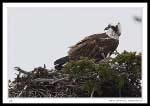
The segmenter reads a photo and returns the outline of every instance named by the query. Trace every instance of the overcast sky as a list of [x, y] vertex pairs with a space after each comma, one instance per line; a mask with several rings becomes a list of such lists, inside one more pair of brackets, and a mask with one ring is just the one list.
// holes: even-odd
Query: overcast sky
[[8, 26], [7, 30], [8, 36], [8, 77], [11, 78], [14, 76], [14, 67], [17, 66], [21, 67], [22, 69], [31, 71], [34, 67], [43, 66], [43, 64], [46, 64], [47, 68], [53, 68], [53, 62], [57, 59], [61, 57], [66, 56], [69, 49], [68, 47], [73, 45], [77, 42], [85, 37], [95, 33], [103, 33], [105, 28], [109, 23], [119, 21], [122, 26], [122, 34], [119, 39], [120, 43], [117, 49], [119, 52], [124, 50], [142, 52], [142, 23], [139, 23], [133, 20], [133, 16], [142, 16], [142, 8], [129, 8], [125, 7], [119, 8], [113, 8], [87, 7], [52, 7], [33, 7], [35, 8], [27, 7], [9, 7], [7, 12]]

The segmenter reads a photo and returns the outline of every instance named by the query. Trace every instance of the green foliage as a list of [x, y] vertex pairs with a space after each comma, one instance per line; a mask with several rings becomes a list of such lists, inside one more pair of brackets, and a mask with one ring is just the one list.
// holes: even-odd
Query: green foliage
[[70, 78], [70, 79], [74, 80], [76, 85], [79, 85], [79, 88], [76, 89], [81, 90], [81, 91], [85, 93], [80, 95], [81, 96], [90, 96], [94, 89], [94, 94], [91, 96], [105, 97], [140, 97], [141, 95], [141, 82], [140, 84], [141, 76], [141, 53], [137, 54], [136, 52], [129, 52], [125, 51], [121, 53], [117, 53], [115, 57], [113, 58], [106, 59], [100, 62], [101, 63], [96, 63], [94, 59], [92, 59], [85, 57], [81, 57], [80, 60], [70, 60], [64, 67], [61, 71], [62, 73], [69, 74]]
[[84, 82], [85, 83], [81, 85], [81, 89], [85, 91], [89, 94], [92, 92], [94, 86], [94, 82], [92, 80], [88, 80]]
[[87, 78], [89, 78], [89, 76], [93, 76], [91, 75], [95, 73], [95, 64], [93, 59], [90, 59], [86, 57], [81, 57], [81, 59], [77, 61], [72, 60], [66, 64], [62, 71], [64, 73], [69, 73], [71, 77], [75, 78], [76, 79], [81, 79], [82, 77]]

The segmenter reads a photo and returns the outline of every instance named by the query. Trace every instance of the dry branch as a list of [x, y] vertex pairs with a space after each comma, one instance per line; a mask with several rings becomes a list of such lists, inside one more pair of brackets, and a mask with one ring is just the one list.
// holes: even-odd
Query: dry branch
[[32, 74], [28, 72], [23, 70], [19, 67], [14, 67], [14, 69], [24, 74], [28, 74], [26, 75]]
[[[9, 81], [9, 97], [64, 97], [68, 96], [72, 97], [70, 96], [74, 94], [69, 94], [74, 92], [71, 89], [75, 88], [77, 86], [72, 85], [72, 87], [69, 85], [71, 85], [69, 79], [69, 75], [67, 74], [63, 74], [57, 71], [51, 70], [49, 70], [44, 67], [45, 68], [40, 67], [36, 68], [32, 71], [29, 72], [21, 69], [20, 67], [15, 67], [15, 70], [19, 71], [15, 80], [13, 81]], [[20, 76], [20, 73], [24, 75]]]

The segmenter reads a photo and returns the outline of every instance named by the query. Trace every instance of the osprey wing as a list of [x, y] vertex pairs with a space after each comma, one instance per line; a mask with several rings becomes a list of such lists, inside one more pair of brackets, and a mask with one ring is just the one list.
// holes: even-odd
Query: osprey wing
[[87, 37], [82, 40], [75, 45], [71, 47], [70, 48], [69, 52], [68, 53], [70, 57], [77, 58], [81, 56], [88, 57], [96, 57], [98, 54], [100, 50], [100, 48], [104, 42], [104, 41], [108, 36], [104, 33], [100, 34], [95, 34]]

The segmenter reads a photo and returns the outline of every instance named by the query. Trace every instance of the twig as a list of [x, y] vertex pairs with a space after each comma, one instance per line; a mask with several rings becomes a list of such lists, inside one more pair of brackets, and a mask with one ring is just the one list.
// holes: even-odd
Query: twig
[[48, 72], [48, 75], [53, 75], [58, 73], [54, 71], [55, 72]]
[[60, 81], [68, 79], [68, 77], [64, 77], [64, 78], [59, 79], [51, 83], [53, 84]]
[[37, 78], [35, 79], [34, 79], [30, 82], [47, 82], [51, 81], [51, 82], [55, 80], [53, 79], [41, 78]]
[[27, 84], [19, 94], [18, 96], [20, 97], [22, 94], [25, 89], [26, 91], [27, 86]]
[[93, 97], [93, 95], [95, 90], [93, 86], [93, 89], [91, 93], [91, 96], [89, 97]]
[[22, 73], [29, 75], [30, 73], [23, 70], [19, 67], [14, 67], [15, 69], [16, 70]]
[[39, 78], [32, 80], [33, 83], [40, 82], [50, 82], [48, 83], [53, 84], [59, 81], [64, 80], [69, 78], [67, 77], [63, 77], [65, 78], [57, 79], [58, 80], [44, 78]]

